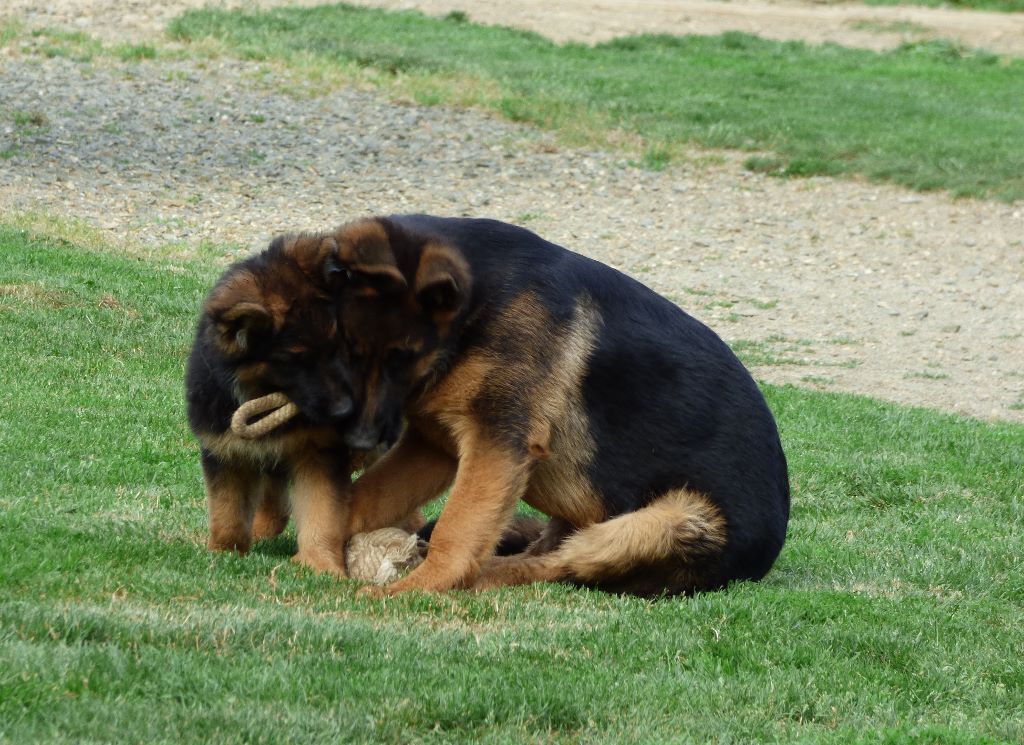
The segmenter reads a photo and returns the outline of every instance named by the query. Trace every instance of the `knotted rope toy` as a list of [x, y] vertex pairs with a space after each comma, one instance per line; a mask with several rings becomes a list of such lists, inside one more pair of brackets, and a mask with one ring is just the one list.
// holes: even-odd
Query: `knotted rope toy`
[[426, 544], [415, 535], [398, 528], [391, 527], [354, 535], [346, 546], [346, 567], [350, 578], [368, 581], [378, 585], [387, 584], [423, 562]]
[[244, 402], [238, 408], [233, 415], [231, 421], [231, 430], [240, 437], [247, 439], [255, 439], [263, 436], [300, 413], [298, 407], [282, 392], [275, 392], [270, 394]]
[[[384, 528], [372, 532], [355, 534], [344, 549], [349, 577], [381, 585], [389, 583], [408, 570], [415, 568], [423, 561], [426, 544], [415, 535], [398, 528]], [[300, 413], [298, 407], [282, 392], [276, 392], [242, 403], [231, 418], [231, 431], [244, 439], [256, 439], [267, 434]]]

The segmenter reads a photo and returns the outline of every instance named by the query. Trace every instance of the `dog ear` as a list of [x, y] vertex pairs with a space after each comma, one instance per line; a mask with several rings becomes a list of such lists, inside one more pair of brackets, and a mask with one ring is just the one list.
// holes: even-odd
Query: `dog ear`
[[470, 287], [470, 273], [465, 261], [454, 249], [440, 244], [430, 243], [423, 248], [416, 275], [414, 291], [417, 300], [426, 312], [439, 321], [449, 320], [458, 314], [468, 299]]
[[272, 308], [268, 304], [255, 275], [247, 270], [241, 269], [232, 272], [215, 287], [205, 304], [204, 313], [210, 320], [215, 342], [228, 356], [241, 356], [249, 351], [274, 329], [274, 316]]
[[344, 226], [335, 234], [337, 249], [335, 253], [337, 259], [336, 266], [348, 273], [345, 277], [348, 286], [358, 297], [371, 297], [401, 293], [408, 288], [408, 283], [399, 268], [386, 231], [381, 223], [373, 218]]
[[239, 356], [248, 353], [273, 331], [273, 319], [269, 310], [259, 303], [250, 301], [241, 301], [212, 316], [220, 345], [225, 352], [233, 356]]
[[354, 291], [356, 295], [364, 297], [374, 297], [380, 295], [391, 295], [398, 294], [407, 289], [408, 285], [406, 280], [397, 266], [386, 264], [372, 264], [360, 263], [348, 267], [349, 276], [348, 283]]
[[295, 261], [305, 275], [318, 285], [322, 285], [329, 290], [340, 289], [349, 273], [337, 262], [338, 244], [333, 236], [318, 234], [298, 234], [276, 239], [282, 241], [281, 250]]

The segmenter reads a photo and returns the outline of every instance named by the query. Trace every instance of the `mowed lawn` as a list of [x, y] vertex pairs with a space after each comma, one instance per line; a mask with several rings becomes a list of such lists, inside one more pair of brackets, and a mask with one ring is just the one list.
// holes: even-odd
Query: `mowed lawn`
[[567, 141], [599, 146], [626, 141], [639, 151], [638, 160], [652, 168], [662, 168], [690, 144], [748, 151], [747, 167], [782, 176], [855, 175], [925, 190], [942, 189], [959, 196], [992, 196], [1008, 200], [1024, 198], [1024, 61], [960, 47], [948, 42], [915, 43], [884, 54], [827, 45], [769, 41], [740, 33], [679, 37], [654, 35], [623, 38], [594, 46], [554, 43], [530, 32], [468, 23], [462, 13], [438, 20], [413, 12], [390, 13], [339, 4], [312, 8], [282, 8], [261, 12], [202, 10], [188, 12], [170, 24], [170, 33], [176, 40], [201, 43], [212, 37], [233, 55], [285, 64], [307, 76], [347, 75], [399, 91], [421, 103], [449, 103], [478, 106], [561, 133]]
[[0, 227], [0, 398], [0, 741], [13, 742], [638, 742], [1014, 743], [1024, 741], [1024, 427], [985, 423], [846, 396], [767, 386], [791, 462], [794, 504], [789, 543], [767, 580], [703, 596], [647, 602], [554, 585], [374, 601], [355, 598], [356, 584], [307, 574], [286, 561], [294, 548], [293, 531], [242, 558], [205, 551], [205, 504], [195, 444], [188, 433], [182, 406], [182, 369], [198, 304], [220, 269], [213, 261], [148, 262]]

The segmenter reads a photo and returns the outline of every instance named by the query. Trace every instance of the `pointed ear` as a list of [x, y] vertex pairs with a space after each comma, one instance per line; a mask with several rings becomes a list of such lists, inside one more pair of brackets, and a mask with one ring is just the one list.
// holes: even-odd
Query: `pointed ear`
[[362, 263], [350, 266], [348, 270], [350, 274], [348, 283], [358, 296], [369, 297], [398, 294], [407, 289], [408, 285], [404, 277], [396, 266], [385, 264], [368, 264]]
[[239, 356], [247, 353], [260, 344], [273, 330], [273, 319], [269, 310], [257, 302], [241, 301], [216, 314], [211, 314], [217, 334], [218, 341], [222, 349], [231, 356]]
[[335, 234], [337, 249], [336, 254], [338, 266], [351, 274], [346, 277], [349, 288], [359, 297], [373, 297], [383, 294], [396, 294], [406, 290], [409, 285], [399, 268], [386, 231], [379, 221], [370, 219], [344, 226]]
[[435, 243], [428, 243], [422, 250], [416, 276], [414, 289], [415, 297], [425, 311], [439, 321], [451, 320], [462, 308], [468, 300], [471, 280], [468, 266], [462, 256], [450, 247]]
[[305, 275], [317, 285], [322, 285], [324, 289], [331, 290], [338, 289], [345, 279], [345, 273], [337, 261], [338, 246], [333, 236], [320, 234], [296, 234], [278, 237], [272, 245], [278, 244], [281, 252], [293, 259]]

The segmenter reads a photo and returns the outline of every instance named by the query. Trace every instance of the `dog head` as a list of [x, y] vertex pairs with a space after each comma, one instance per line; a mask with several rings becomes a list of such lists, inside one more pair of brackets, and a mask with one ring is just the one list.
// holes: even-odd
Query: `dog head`
[[332, 293], [340, 275], [326, 269], [338, 246], [330, 236], [296, 235], [279, 237], [263, 252], [230, 268], [204, 303], [208, 339], [232, 377], [241, 398], [247, 399], [282, 390], [299, 408], [307, 423], [337, 425], [354, 419], [356, 405], [352, 372], [339, 325], [338, 304]]
[[467, 309], [471, 290], [471, 275], [466, 261], [456, 249], [435, 238], [413, 235], [386, 219], [366, 219], [342, 227], [333, 235], [337, 247], [333, 257], [327, 261], [327, 273], [338, 272], [342, 279], [342, 322], [346, 343], [362, 375], [357, 396], [361, 402], [359, 420], [350, 430], [346, 440], [351, 447], [366, 447], [366, 443], [391, 439], [400, 429], [404, 404], [427, 384], [444, 367], [452, 333]]

